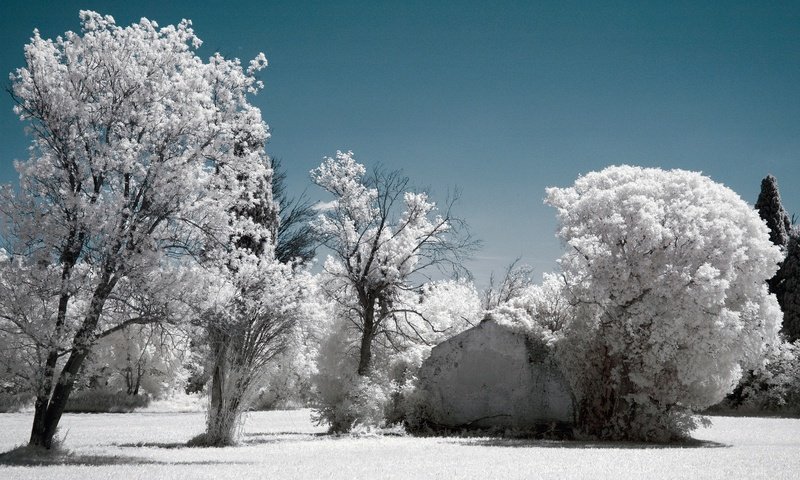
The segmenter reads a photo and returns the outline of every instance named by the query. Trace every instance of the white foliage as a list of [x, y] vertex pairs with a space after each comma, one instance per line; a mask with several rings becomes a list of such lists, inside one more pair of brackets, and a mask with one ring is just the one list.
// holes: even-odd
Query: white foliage
[[[335, 306], [335, 327], [320, 353], [319, 393], [321, 398], [320, 415], [336, 430], [347, 430], [367, 417], [374, 420], [376, 409], [357, 399], [362, 392], [380, 388], [390, 399], [391, 382], [404, 382], [411, 367], [420, 363], [431, 343], [438, 340], [462, 320], [452, 320], [457, 309], [423, 301], [427, 292], [436, 295], [454, 293], [467, 287], [428, 286], [421, 289], [414, 283], [424, 279], [428, 269], [455, 265], [461, 252], [468, 242], [462, 241], [456, 227], [459, 222], [450, 217], [449, 209], [441, 215], [426, 194], [407, 190], [409, 180], [396, 172], [376, 171], [368, 178], [364, 166], [355, 162], [352, 152], [337, 152], [336, 158], [328, 158], [310, 173], [313, 181], [333, 196], [333, 201], [324, 204], [318, 209], [319, 217], [312, 225], [332, 253], [325, 262], [321, 288]], [[363, 416], [353, 411], [354, 405], [364, 407]], [[460, 306], [467, 310], [475, 305], [469, 301]]]
[[257, 407], [263, 409], [307, 406], [313, 397], [313, 385], [312, 380], [318, 373], [317, 362], [322, 342], [331, 330], [331, 321], [333, 317], [333, 306], [322, 293], [317, 284], [318, 276], [309, 276], [304, 293], [300, 299], [296, 313], [297, 321], [287, 341], [285, 351], [279, 354], [267, 365], [258, 394]]
[[[565, 340], [562, 357], [577, 396], [609, 423], [593, 429], [599, 434], [602, 426], [610, 436], [657, 438], [672, 426], [664, 417], [681, 408], [700, 409], [718, 402], [737, 384], [743, 366], [751, 365], [763, 355], [765, 344], [774, 342], [782, 316], [773, 295], [769, 295], [764, 281], [774, 275], [782, 252], [769, 241], [767, 229], [754, 210], [729, 189], [697, 173], [622, 166], [608, 168], [579, 178], [571, 188], [548, 188], [546, 202], [557, 209], [560, 226], [558, 234], [567, 249], [559, 261], [574, 312], [564, 327]], [[608, 407], [612, 396], [626, 402], [627, 407]], [[629, 417], [638, 415], [655, 419], [640, 425]]]
[[[326, 158], [322, 165], [311, 172], [312, 181], [334, 196], [336, 202], [334, 208], [321, 213], [314, 225], [318, 232], [326, 237], [341, 258], [329, 257], [324, 268], [334, 276], [351, 277], [358, 276], [370, 289], [388, 286], [405, 281], [409, 275], [418, 270], [420, 258], [430, 245], [440, 241], [450, 228], [447, 220], [435, 214], [436, 204], [429, 201], [425, 193], [390, 191], [367, 186], [364, 178], [366, 170], [364, 166], [355, 162], [352, 152], [337, 152], [336, 158]], [[387, 197], [402, 194], [404, 208], [396, 220], [392, 221], [389, 201], [395, 200]]]
[[796, 415], [800, 412], [800, 340], [793, 343], [783, 342], [770, 346], [763, 361], [755, 368], [747, 373], [740, 383], [737, 401], [740, 404], [732, 406], [742, 408], [744, 412], [754, 411], [758, 412], [771, 411]]
[[[158, 279], [187, 266], [180, 254], [202, 255], [207, 245], [244, 235], [259, 239], [256, 225], [235, 212], [261, 200], [251, 197], [257, 180], [270, 177], [263, 146], [270, 135], [258, 109], [249, 104], [247, 97], [261, 87], [254, 75], [266, 62], [260, 55], [245, 73], [239, 61], [214, 55], [205, 63], [194, 53], [200, 42], [188, 21], [162, 28], [147, 19], [126, 27], [117, 26], [112, 17], [81, 10], [81, 33], [69, 32], [54, 39], [43, 39], [37, 30], [25, 50], [25, 65], [10, 76], [16, 112], [32, 133], [31, 157], [16, 165], [20, 178], [19, 190], [6, 185], [0, 192], [0, 217], [7, 254], [13, 259], [3, 274], [30, 279], [28, 283], [15, 285], [12, 294], [1, 299], [8, 321], [27, 338], [34, 338], [23, 331], [32, 322], [18, 314], [26, 291], [36, 295], [39, 328], [31, 364], [38, 363], [37, 412], [32, 442], [48, 446], [59, 415], [46, 427], [40, 421], [46, 408], [55, 414], [63, 406], [82, 363], [97, 338], [110, 333], [123, 322], [140, 323], [123, 310], [124, 297], [115, 293], [151, 287], [150, 293], [157, 293]], [[170, 308], [178, 302], [202, 308], [181, 295], [159, 305]]]
[[355, 426], [386, 426], [386, 422], [401, 421], [406, 414], [404, 397], [413, 393], [413, 386], [419, 367], [430, 354], [431, 347], [479, 322], [482, 310], [479, 294], [470, 282], [450, 280], [425, 284], [418, 293], [407, 292], [396, 305], [397, 310], [409, 309], [418, 312], [391, 324], [402, 331], [394, 330], [386, 337], [377, 339], [373, 349], [372, 367], [369, 375], [360, 377], [357, 373], [360, 332], [347, 315], [347, 310], [335, 309], [338, 314], [329, 334], [323, 339], [317, 363], [318, 372], [315, 377], [319, 398], [317, 417], [319, 421], [330, 423], [332, 431], [348, 431]]

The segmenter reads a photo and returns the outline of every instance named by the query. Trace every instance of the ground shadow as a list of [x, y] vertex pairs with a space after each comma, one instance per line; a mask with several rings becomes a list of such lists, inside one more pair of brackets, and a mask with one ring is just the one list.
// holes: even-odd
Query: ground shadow
[[558, 448], [581, 449], [676, 449], [699, 448], [727, 448], [731, 446], [717, 442], [692, 439], [680, 442], [666, 443], [622, 442], [614, 442], [562, 440], [521, 439], [507, 438], [476, 438], [463, 440], [453, 439], [448, 443], [469, 446], [486, 446], [520, 448]]
[[[257, 432], [253, 433], [244, 433], [238, 445], [251, 445], [266, 444], [312, 440], [326, 437], [333, 438], [338, 437], [324, 432], [320, 433], [277, 432]], [[186, 442], [136, 442], [134, 443], [113, 443], [110, 445], [126, 448], [152, 448], [171, 449], [194, 448], [217, 448], [201, 445], [190, 445]]]
[[124, 465], [130, 464], [137, 465], [202, 465], [225, 464], [249, 464], [252, 462], [220, 461], [208, 460], [165, 462], [133, 456], [107, 455], [84, 455], [62, 450], [51, 451], [23, 446], [0, 454], [0, 465], [9, 466], [53, 466], [74, 465], [91, 466]]
[[330, 439], [335, 439], [339, 436], [325, 432], [311, 433], [285, 432], [265, 432], [261, 433], [258, 432], [254, 433], [246, 433], [242, 436], [241, 445], [257, 445], [307, 441], [311, 440]]
[[112, 443], [111, 445], [119, 447], [130, 448], [155, 448], [170, 449], [189, 448], [193, 448], [188, 446], [186, 442], [137, 442], [135, 443]]

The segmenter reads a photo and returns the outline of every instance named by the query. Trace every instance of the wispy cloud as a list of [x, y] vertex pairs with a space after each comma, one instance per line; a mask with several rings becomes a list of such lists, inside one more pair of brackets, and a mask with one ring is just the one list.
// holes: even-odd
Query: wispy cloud
[[319, 202], [315, 204], [312, 208], [317, 211], [320, 212], [324, 212], [329, 211], [335, 208], [338, 201], [334, 200], [330, 200], [332, 201], [324, 202]]

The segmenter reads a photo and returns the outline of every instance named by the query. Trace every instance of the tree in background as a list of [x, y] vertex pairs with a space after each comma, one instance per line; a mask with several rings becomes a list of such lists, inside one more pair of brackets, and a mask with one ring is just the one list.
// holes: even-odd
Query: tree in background
[[365, 178], [366, 168], [355, 162], [352, 152], [337, 152], [336, 158], [326, 158], [322, 165], [311, 172], [313, 182], [335, 197], [329, 209], [322, 212], [313, 226], [322, 238], [322, 243], [333, 252], [324, 265], [325, 274], [332, 279], [325, 291], [346, 309], [362, 333], [359, 349], [358, 375], [364, 376], [369, 373], [373, 340], [382, 336], [389, 341], [395, 336], [407, 336], [415, 334], [403, 327], [402, 318], [418, 313], [394, 304], [401, 292], [415, 290], [414, 278], [423, 278], [433, 270], [460, 270], [462, 260], [473, 244], [466, 233], [464, 222], [452, 216], [451, 204], [439, 215], [435, 203], [429, 201], [427, 194], [408, 191], [409, 179], [398, 172], [383, 173], [377, 170], [370, 178]]
[[385, 373], [373, 368], [376, 345], [399, 352], [407, 341], [427, 341], [425, 332], [438, 330], [436, 326], [417, 306], [421, 284], [436, 271], [460, 271], [463, 257], [473, 245], [462, 222], [451, 215], [451, 202], [441, 214], [425, 193], [408, 192], [409, 179], [396, 172], [377, 171], [367, 177], [365, 167], [354, 160], [352, 152], [337, 152], [336, 158], [326, 158], [322, 165], [311, 172], [313, 182], [332, 195], [333, 199], [321, 212], [313, 225], [331, 254], [325, 262], [321, 287], [335, 305], [337, 323], [320, 356], [327, 359], [319, 364], [335, 382], [322, 390], [331, 392], [322, 413], [336, 431], [352, 428], [355, 418], [338, 407], [368, 403], [376, 405], [368, 423], [375, 423], [382, 418], [380, 391], [389, 380], [380, 376]]
[[782, 205], [776, 177], [769, 175], [762, 180], [760, 193], [756, 202], [755, 207], [758, 211], [760, 216], [766, 223], [769, 230], [770, 239], [775, 245], [786, 248], [789, 242], [789, 236], [791, 229], [791, 222], [789, 216]]
[[768, 293], [765, 281], [775, 273], [783, 254], [769, 239], [769, 232], [756, 213], [731, 190], [699, 174], [685, 171], [619, 166], [581, 176], [570, 188], [548, 188], [546, 202], [558, 210], [559, 234], [567, 249], [559, 261], [571, 309], [557, 351], [578, 400], [578, 420], [581, 431], [593, 437], [635, 440], [667, 440], [685, 435], [695, 425], [690, 413], [717, 403], [738, 383], [743, 367], [752, 368], [763, 356], [767, 345], [775, 343], [781, 315], [775, 296]]
[[783, 323], [782, 332], [790, 344], [800, 339], [800, 232], [797, 228], [790, 232], [788, 244], [786, 250], [786, 255], [776, 276], [780, 283], [777, 288], [777, 296], [783, 312]]
[[770, 232], [770, 240], [784, 250], [785, 258], [775, 276], [769, 281], [770, 291], [775, 293], [784, 315], [782, 331], [790, 343], [800, 339], [800, 244], [798, 240], [800, 233], [796, 229], [792, 229], [790, 218], [782, 205], [776, 177], [769, 175], [762, 180], [761, 191], [755, 206], [761, 218], [766, 222]]
[[315, 256], [316, 249], [320, 242], [316, 230], [311, 226], [311, 222], [318, 214], [312, 202], [303, 194], [296, 197], [290, 197], [287, 191], [286, 180], [286, 173], [279, 159], [271, 158], [271, 163], [273, 172], [272, 185], [273, 198], [278, 205], [280, 217], [276, 233], [275, 257], [283, 263], [294, 262], [304, 264], [310, 262]]
[[[230, 207], [228, 218], [230, 234], [227, 242], [209, 244], [204, 252], [204, 267], [216, 274], [218, 291], [225, 292], [217, 303], [203, 314], [210, 354], [211, 374], [210, 399], [206, 432], [192, 442], [198, 444], [221, 446], [235, 443], [244, 410], [248, 407], [271, 360], [285, 351], [292, 335], [308, 275], [292, 263], [295, 259], [301, 261], [307, 252], [300, 247], [287, 247], [287, 252], [297, 252], [289, 262], [281, 262], [276, 253], [276, 243], [279, 226], [279, 207], [273, 197], [273, 171], [264, 149], [269, 133], [256, 108], [249, 107], [250, 111], [240, 108], [250, 122], [233, 128], [232, 156], [214, 158], [219, 188], [236, 196]], [[294, 225], [295, 230], [283, 230], [293, 238], [305, 239], [296, 232], [303, 225]], [[238, 169], [238, 165], [249, 165], [249, 170]], [[237, 64], [229, 62], [228, 69], [235, 69]]]
[[[223, 189], [217, 185], [243, 171], [256, 173], [266, 168], [258, 155], [235, 155], [235, 144], [252, 130], [263, 129], [259, 111], [248, 104], [247, 95], [260, 87], [252, 74], [263, 66], [263, 56], [253, 61], [245, 72], [237, 61], [227, 61], [217, 54], [206, 64], [193, 53], [200, 43], [188, 21], [162, 28], [145, 19], [128, 27], [118, 27], [111, 16], [81, 11], [81, 34], [69, 32], [52, 41], [41, 38], [37, 31], [25, 49], [26, 65], [11, 75], [15, 112], [28, 124], [33, 136], [30, 160], [16, 165], [20, 174], [19, 192], [8, 186], [2, 193], [1, 209], [10, 278], [25, 277], [31, 281], [18, 287], [36, 293], [44, 302], [32, 314], [39, 315], [38, 325], [45, 331], [44, 342], [33, 349], [43, 361], [37, 372], [37, 392], [30, 444], [50, 448], [64, 408], [83, 363], [99, 335], [121, 326], [117, 315], [105, 315], [108, 302], [123, 283], [137, 289], [167, 275], [181, 263], [183, 253], [199, 256], [204, 245], [230, 239], [230, 202], [243, 197], [235, 181]], [[4, 316], [21, 330], [20, 307], [3, 301]], [[136, 317], [121, 322], [143, 323], [145, 319]], [[24, 302], [21, 289], [11, 297]], [[146, 320], [156, 322], [164, 319], [159, 315]]]
[[[765, 221], [769, 229], [771, 241], [786, 253], [789, 245], [792, 228], [790, 218], [782, 205], [776, 177], [769, 175], [761, 181], [761, 190], [755, 205], [761, 219]], [[775, 294], [782, 309], [785, 313], [784, 298], [784, 281], [788, 272], [780, 268], [774, 277], [768, 280], [770, 292]]]
[[272, 360], [284, 352], [289, 346], [299, 314], [306, 281], [304, 272], [294, 270], [292, 265], [280, 263], [269, 255], [256, 259], [251, 258], [238, 262], [235, 267], [220, 274], [221, 288], [226, 290], [225, 300], [204, 314], [207, 324], [207, 339], [210, 349], [211, 376], [210, 397], [206, 432], [192, 441], [193, 444], [216, 446], [235, 444], [241, 423], [241, 416], [258, 391], [263, 376], [268, 370]]
[[[329, 424], [332, 432], [349, 431], [356, 427], [376, 427], [405, 422], [408, 412], [406, 398], [416, 388], [416, 376], [421, 365], [435, 345], [478, 323], [482, 312], [479, 294], [471, 283], [463, 280], [446, 280], [427, 283], [415, 291], [402, 293], [396, 300], [395, 307], [406, 311], [388, 319], [388, 330], [373, 341], [369, 375], [357, 375], [358, 354], [363, 332], [348, 314], [334, 303], [332, 322], [320, 345], [314, 382], [319, 396], [315, 406], [317, 420]], [[402, 334], [395, 323], [405, 330]]]
[[535, 284], [532, 278], [533, 272], [533, 268], [527, 265], [520, 265], [518, 257], [507, 267], [502, 280], [498, 285], [493, 272], [490, 277], [489, 285], [483, 293], [483, 309], [490, 310], [509, 302], [520, 295]]

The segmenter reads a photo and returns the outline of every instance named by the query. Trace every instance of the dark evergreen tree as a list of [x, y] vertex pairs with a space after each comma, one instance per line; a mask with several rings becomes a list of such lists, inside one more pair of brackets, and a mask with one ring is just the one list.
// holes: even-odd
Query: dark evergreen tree
[[790, 343], [800, 339], [800, 230], [795, 229], [790, 232], [786, 258], [782, 264], [775, 278], [779, 281], [776, 294], [784, 315], [782, 331]]
[[776, 295], [784, 315], [782, 331], [790, 342], [800, 339], [800, 230], [792, 229], [790, 218], [782, 205], [778, 188], [777, 181], [774, 176], [768, 175], [761, 183], [761, 192], [756, 203], [761, 218], [765, 220], [770, 230], [770, 239], [777, 245], [784, 247], [786, 251], [786, 257], [777, 273], [769, 282], [770, 291]]
[[760, 193], [755, 206], [758, 211], [761, 218], [765, 220], [770, 230], [770, 239], [773, 243], [782, 247], [787, 247], [789, 242], [789, 235], [791, 228], [790, 218], [782, 205], [776, 177], [769, 175], [762, 180]]
[[[776, 177], [769, 175], [762, 180], [760, 193], [755, 206], [758, 211], [761, 218], [766, 222], [770, 232], [770, 240], [775, 244], [787, 250], [789, 242], [789, 236], [791, 229], [791, 222], [789, 216], [783, 207], [781, 201]], [[767, 282], [770, 292], [776, 294], [783, 310], [782, 289], [783, 278], [780, 270], [776, 275]]]

